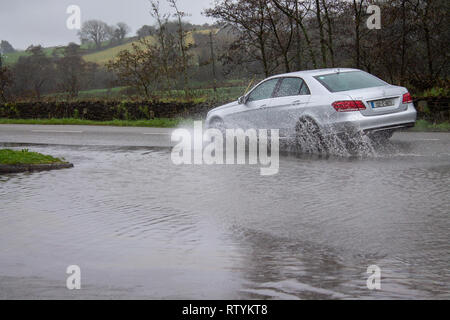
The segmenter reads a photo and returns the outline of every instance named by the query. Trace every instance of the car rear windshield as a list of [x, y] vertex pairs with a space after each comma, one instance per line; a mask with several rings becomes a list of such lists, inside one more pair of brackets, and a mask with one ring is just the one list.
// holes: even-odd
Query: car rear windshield
[[327, 74], [323, 75], [315, 76], [316, 81], [317, 80], [331, 92], [337, 92], [344, 91], [367, 88], [383, 86], [387, 84], [385, 82], [365, 72], [359, 71], [354, 71], [350, 72], [346, 72]]

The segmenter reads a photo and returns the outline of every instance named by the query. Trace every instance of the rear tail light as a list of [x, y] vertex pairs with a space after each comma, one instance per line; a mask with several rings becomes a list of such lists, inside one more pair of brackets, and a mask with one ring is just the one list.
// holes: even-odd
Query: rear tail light
[[412, 103], [413, 101], [410, 93], [408, 92], [404, 94], [403, 97], [402, 102], [403, 104]]
[[338, 112], [343, 112], [354, 111], [365, 110], [366, 108], [363, 102], [361, 101], [348, 100], [344, 101], [337, 101], [332, 104], [332, 105], [335, 109]]

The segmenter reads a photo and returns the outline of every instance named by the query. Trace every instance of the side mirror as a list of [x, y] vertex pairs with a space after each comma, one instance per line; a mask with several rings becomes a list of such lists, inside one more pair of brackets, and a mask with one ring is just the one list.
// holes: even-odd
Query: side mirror
[[238, 98], [238, 103], [240, 104], [244, 104], [244, 105], [246, 104], [246, 100], [247, 100], [245, 95]]

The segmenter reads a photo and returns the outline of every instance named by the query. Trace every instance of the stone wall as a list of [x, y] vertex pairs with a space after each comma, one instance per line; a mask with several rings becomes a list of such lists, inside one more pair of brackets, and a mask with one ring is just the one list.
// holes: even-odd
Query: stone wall
[[213, 106], [206, 104], [182, 103], [173, 103], [122, 101], [88, 101], [66, 102], [17, 102], [0, 104], [0, 118], [42, 119], [57, 118], [74, 118], [103, 121], [118, 119], [123, 120], [130, 120], [160, 118], [171, 118], [182, 117], [199, 118], [204, 117]]

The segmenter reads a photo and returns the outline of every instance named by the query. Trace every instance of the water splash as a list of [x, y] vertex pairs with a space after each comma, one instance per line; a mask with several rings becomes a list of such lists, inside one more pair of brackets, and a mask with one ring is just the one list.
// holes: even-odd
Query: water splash
[[328, 131], [326, 133], [314, 134], [305, 131], [301, 132], [297, 131], [289, 136], [280, 146], [280, 150], [291, 153], [311, 154], [328, 155], [342, 157], [380, 157], [397, 152], [395, 145], [388, 140], [379, 140], [369, 136], [361, 132], [349, 132], [337, 134], [336, 132]]

